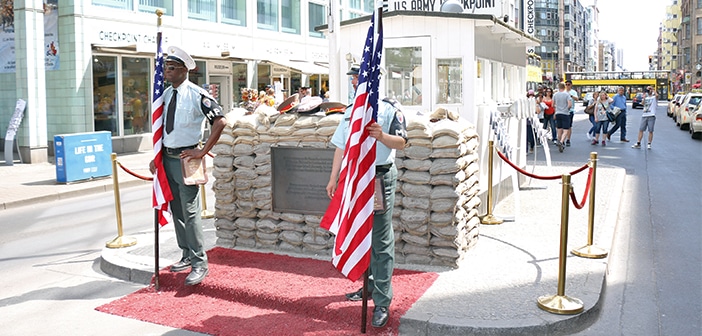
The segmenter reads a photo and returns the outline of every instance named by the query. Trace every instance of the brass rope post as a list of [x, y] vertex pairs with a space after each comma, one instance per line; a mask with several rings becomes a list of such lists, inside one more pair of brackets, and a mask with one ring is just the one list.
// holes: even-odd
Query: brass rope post
[[[202, 205], [201, 218], [205, 219], [209, 219], [214, 217], [214, 213], [212, 211], [208, 210], [207, 209], [206, 195], [205, 184], [201, 184], [200, 186], [201, 200]], [[205, 160], [205, 158], [202, 159]]]
[[588, 217], [588, 234], [587, 245], [572, 250], [571, 253], [577, 256], [585, 258], [596, 259], [605, 258], [609, 253], [602, 248], [594, 245], [593, 246], [594, 236], [595, 201], [596, 201], [595, 193], [597, 164], [598, 158], [597, 152], [590, 152], [590, 164], [592, 168], [592, 174], [590, 184], [589, 206]]
[[116, 153], [111, 154], [112, 167], [113, 187], [115, 203], [116, 219], [117, 220], [118, 236], [112, 240], [106, 243], [106, 248], [119, 248], [131, 246], [135, 245], [137, 242], [135, 238], [131, 237], [124, 237], [123, 232], [120, 195], [119, 189], [118, 174], [117, 166]]
[[560, 247], [559, 254], [559, 263], [558, 286], [557, 295], [543, 296], [539, 297], [537, 301], [539, 308], [555, 314], [577, 314], [583, 311], [583, 305], [582, 301], [576, 298], [572, 298], [565, 295], [566, 262], [567, 252], [568, 227], [569, 207], [569, 194], [571, 190], [571, 178], [570, 174], [562, 174], [562, 196], [561, 219]]
[[487, 213], [481, 220], [482, 224], [492, 225], [501, 224], [503, 223], [503, 219], [496, 217], [492, 214], [493, 208], [493, 163], [494, 143], [493, 139], [488, 142], [488, 192], [487, 209]]

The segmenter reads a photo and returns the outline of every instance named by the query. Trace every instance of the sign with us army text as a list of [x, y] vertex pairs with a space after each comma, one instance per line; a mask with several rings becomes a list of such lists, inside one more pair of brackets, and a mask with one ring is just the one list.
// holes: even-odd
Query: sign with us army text
[[[463, 13], [476, 14], [488, 14], [496, 17], [500, 17], [504, 16], [503, 9], [503, 0], [459, 0], [463, 7]], [[442, 0], [388, 0], [388, 11], [394, 11], [398, 10], [407, 11], [441, 12], [440, 11]]]

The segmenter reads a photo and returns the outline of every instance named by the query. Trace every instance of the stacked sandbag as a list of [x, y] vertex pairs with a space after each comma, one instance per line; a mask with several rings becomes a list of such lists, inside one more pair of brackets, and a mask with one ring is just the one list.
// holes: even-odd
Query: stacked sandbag
[[[322, 115], [274, 114], [256, 112], [252, 114], [232, 113], [227, 115], [228, 124], [213, 151], [217, 155], [214, 160], [215, 221], [217, 230], [217, 246], [280, 251], [330, 257], [334, 236], [319, 227], [322, 215], [272, 212], [271, 167], [270, 146], [282, 146], [308, 148], [333, 148], [330, 140], [339, 122], [343, 120], [343, 114]], [[396, 259], [398, 263], [455, 266], [465, 253], [477, 240], [479, 219], [477, 209], [480, 203], [478, 192], [478, 139], [474, 127], [446, 110], [430, 115], [406, 114], [408, 142], [404, 150], [397, 151], [398, 180], [393, 219], [396, 242]]]

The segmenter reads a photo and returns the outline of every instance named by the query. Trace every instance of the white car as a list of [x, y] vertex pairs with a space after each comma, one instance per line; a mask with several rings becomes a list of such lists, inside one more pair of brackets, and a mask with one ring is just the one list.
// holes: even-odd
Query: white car
[[685, 96], [685, 94], [677, 93], [674, 97], [669, 103], [668, 106], [667, 114], [669, 117], [673, 117], [675, 111], [680, 105]]
[[702, 138], [702, 109], [698, 108], [697, 108], [691, 116], [689, 126], [689, 130], [693, 139], [698, 139]]
[[676, 125], [680, 127], [681, 130], [687, 130], [690, 124], [691, 115], [695, 110], [698, 106], [702, 100], [702, 92], [691, 92], [686, 95], [680, 107], [675, 111], [674, 118]]

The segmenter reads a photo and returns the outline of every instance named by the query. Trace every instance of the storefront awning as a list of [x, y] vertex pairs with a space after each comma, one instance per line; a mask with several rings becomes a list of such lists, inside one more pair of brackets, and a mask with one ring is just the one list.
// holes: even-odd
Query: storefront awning
[[265, 61], [279, 65], [284, 66], [308, 75], [321, 74], [329, 74], [329, 70], [328, 66], [324, 66], [317, 63], [310, 62], [306, 61], [282, 60], [278, 59], [266, 59]]

